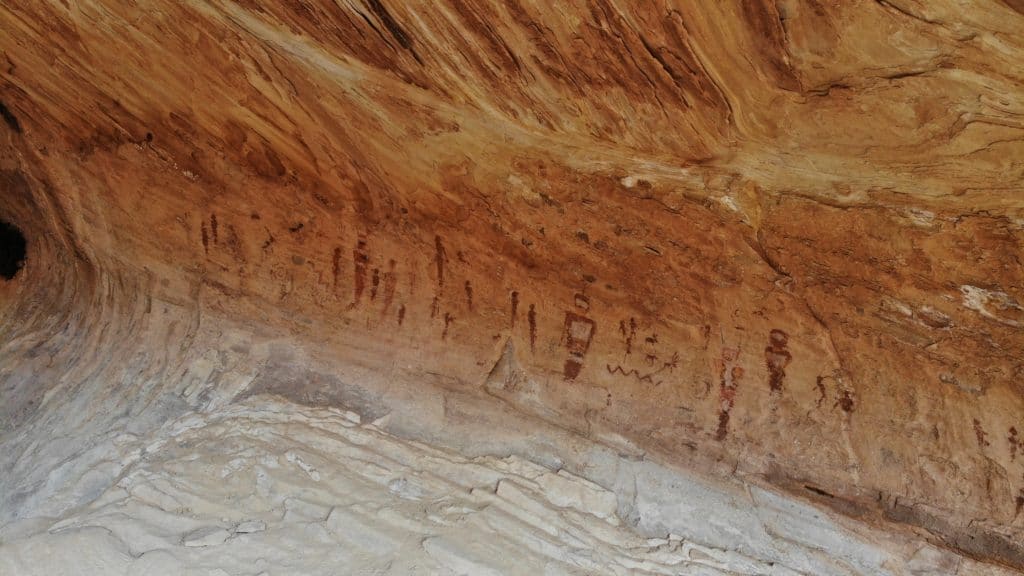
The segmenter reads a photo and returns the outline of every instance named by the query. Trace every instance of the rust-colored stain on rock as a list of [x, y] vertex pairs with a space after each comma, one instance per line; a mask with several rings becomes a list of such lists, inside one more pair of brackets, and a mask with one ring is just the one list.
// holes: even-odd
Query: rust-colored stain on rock
[[[510, 409], [595, 438], [611, 434], [651, 458], [724, 477], [735, 472], [807, 497], [805, 484], [879, 527], [906, 525], [963, 556], [1024, 570], [1024, 265], [1024, 15], [1018, 2], [893, 1], [543, 2], [446, 1], [163, 2], [141, 11], [107, 0], [0, 2], [0, 218], [24, 230], [30, 252], [18, 277], [0, 283], [0, 431], [13, 430], [43, 414], [40, 407], [87, 381], [110, 387], [145, 376], [168, 386], [147, 388], [131, 401], [172, 404], [191, 387], [183, 373], [205, 382], [239, 366], [262, 366], [290, 349], [336, 365], [340, 375], [387, 379], [389, 393], [431, 385], [481, 398], [503, 344], [522, 393], [501, 398]], [[252, 342], [233, 342], [218, 323], [255, 333]]]

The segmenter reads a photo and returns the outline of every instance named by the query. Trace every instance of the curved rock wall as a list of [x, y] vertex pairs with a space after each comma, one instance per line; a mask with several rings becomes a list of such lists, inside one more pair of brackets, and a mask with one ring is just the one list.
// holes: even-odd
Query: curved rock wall
[[[1022, 267], [1023, 15], [1015, 2], [651, 2], [451, 2], [155, 3], [135, 7], [97, 0], [68, 6], [51, 2], [0, 5], [0, 95], [4, 108], [0, 217], [25, 231], [30, 252], [20, 275], [0, 285], [3, 466], [0, 519], [62, 514], [93, 499], [121, 473], [104, 448], [126, 429], [140, 436], [191, 410], [214, 411], [245, 396], [270, 393], [307, 405], [346, 406], [375, 420], [425, 388], [480, 397], [620, 449], [723, 478], [741, 474], [891, 530], [907, 530], [972, 558], [1024, 568], [1024, 429]], [[71, 478], [82, 486], [65, 500], [51, 497]]]

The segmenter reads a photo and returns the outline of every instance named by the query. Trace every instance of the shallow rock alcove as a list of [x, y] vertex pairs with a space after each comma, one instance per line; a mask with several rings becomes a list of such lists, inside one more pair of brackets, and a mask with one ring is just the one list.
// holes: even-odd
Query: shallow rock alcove
[[0, 277], [0, 574], [531, 574], [1005, 575], [1024, 571], [1024, 12], [1018, 0], [558, 0], [148, 1], [143, 8], [110, 0], [0, 0], [0, 219], [5, 223]]

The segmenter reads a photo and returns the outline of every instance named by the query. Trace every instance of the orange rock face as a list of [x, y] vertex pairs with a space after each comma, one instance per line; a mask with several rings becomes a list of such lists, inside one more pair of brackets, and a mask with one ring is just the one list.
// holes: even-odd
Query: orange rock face
[[[126, 412], [170, 389], [233, 371], [286, 374], [307, 355], [366, 392], [343, 392], [325, 375], [255, 380], [231, 394], [270, 390], [299, 402], [378, 410], [372, 396], [425, 387], [485, 397], [593, 438], [614, 434], [654, 459], [715, 474], [756, 478], [892, 530], [909, 529], [967, 556], [1024, 570], [1024, 40], [1024, 6], [1013, 0], [964, 5], [951, 0], [658, 2], [481, 0], [156, 3], [144, 8], [105, 0], [81, 2], [7, 2], [0, 6], [1, 218], [21, 228], [29, 244], [24, 269], [11, 281], [0, 281], [2, 422], [7, 431], [45, 420], [45, 407], [72, 397], [91, 381], [123, 394]], [[243, 327], [255, 336], [244, 344], [231, 341], [217, 322]]]

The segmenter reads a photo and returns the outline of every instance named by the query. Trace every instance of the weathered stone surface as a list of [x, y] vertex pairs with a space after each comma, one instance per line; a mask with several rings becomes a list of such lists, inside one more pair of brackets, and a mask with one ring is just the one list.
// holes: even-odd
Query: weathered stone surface
[[[92, 0], [85, 2], [5, 2], [0, 8], [0, 138], [0, 218], [19, 226], [29, 242], [25, 268], [11, 281], [0, 280], [0, 440], [0, 520], [60, 513], [98, 497], [118, 476], [117, 448], [188, 411], [215, 411], [244, 396], [271, 392], [302, 404], [347, 407], [374, 421], [429, 387], [447, 399], [411, 416], [457, 423], [456, 397], [474, 396], [659, 462], [774, 486], [888, 530], [910, 530], [959, 554], [1024, 570], [1024, 194], [1024, 8], [1014, 0], [970, 4], [951, 0], [678, 2], [362, 1], [155, 3], [142, 7]], [[416, 423], [391, 417], [388, 428], [414, 430]]]
[[[703, 575], [948, 574], [981, 566], [941, 549], [896, 534], [877, 542], [870, 527], [834, 520], [817, 508], [762, 491], [747, 495], [738, 481], [713, 484], [646, 462], [631, 462], [609, 452], [604, 464], [616, 466], [622, 478], [644, 486], [644, 492], [623, 506], [636, 506], [639, 522], [661, 523], [660, 538], [643, 538], [630, 526], [612, 524], [606, 517], [566, 503], [547, 488], [556, 477], [563, 496], [574, 491], [614, 500], [616, 495], [564, 470], [556, 471], [515, 458], [468, 457], [404, 440], [369, 426], [350, 427], [339, 410], [289, 405], [281, 398], [249, 399], [213, 413], [188, 415], [157, 432], [152, 449], [130, 463], [117, 487], [83, 510], [73, 512], [48, 532], [16, 536], [0, 533], [0, 575], [30, 576], [69, 573], [86, 576], [112, 574], [253, 573], [257, 570], [306, 574], [369, 573], [398, 576], [409, 574], [528, 574]], [[394, 498], [389, 479], [414, 474], [421, 477], [422, 499]], [[258, 516], [258, 531], [233, 535], [219, 526]], [[302, 452], [324, 475], [316, 481], [286, 455]], [[678, 514], [681, 506], [713, 508], [715, 517], [695, 518]], [[83, 557], [83, 543], [89, 562], [75, 566], [74, 559]], [[329, 511], [295, 515], [294, 510]], [[669, 505], [650, 506], [659, 497]]]
[[207, 526], [195, 530], [185, 535], [182, 539], [182, 545], [189, 547], [199, 547], [216, 546], [222, 544], [230, 536], [230, 532], [223, 528], [218, 526]]

